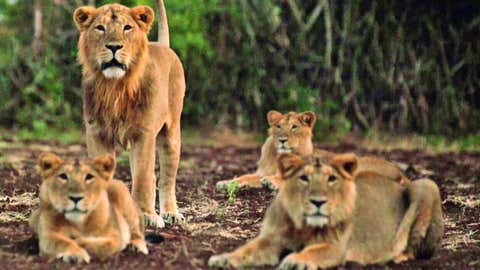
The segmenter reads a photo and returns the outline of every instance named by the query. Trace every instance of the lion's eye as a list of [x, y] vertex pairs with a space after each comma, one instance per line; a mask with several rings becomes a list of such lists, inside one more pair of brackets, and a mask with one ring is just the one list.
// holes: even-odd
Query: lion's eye
[[337, 179], [337, 177], [333, 175], [330, 175], [328, 179], [328, 182], [329, 184], [333, 184]]
[[297, 125], [292, 125], [292, 130], [294, 131], [299, 127]]
[[95, 28], [96, 30], [104, 32], [105, 31], [105, 27], [102, 25], [97, 25]]
[[124, 27], [124, 31], [127, 31], [132, 29], [132, 26], [130, 25], [125, 25]]
[[86, 182], [87, 181], [92, 179], [95, 177], [91, 174], [87, 174], [85, 177]]
[[281, 125], [276, 125], [276, 128], [280, 129], [281, 127]]
[[57, 176], [63, 180], [68, 180], [68, 178], [67, 174], [63, 173]]
[[301, 180], [305, 182], [309, 182], [309, 177], [306, 175], [301, 175], [300, 177], [300, 181]]

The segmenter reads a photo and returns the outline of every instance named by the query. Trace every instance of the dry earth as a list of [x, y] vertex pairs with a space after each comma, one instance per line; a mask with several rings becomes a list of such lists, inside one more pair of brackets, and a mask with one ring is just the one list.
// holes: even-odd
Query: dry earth
[[[240, 190], [228, 203], [228, 196], [215, 191], [215, 182], [254, 170], [260, 147], [220, 147], [187, 145], [183, 147], [182, 159], [177, 182], [177, 191], [180, 208], [187, 219], [186, 224], [165, 229], [160, 231], [167, 240], [161, 244], [149, 245], [150, 255], [146, 257], [127, 251], [105, 262], [95, 260], [87, 266], [78, 267], [39, 256], [37, 244], [27, 224], [27, 219], [31, 211], [38, 203], [37, 194], [40, 179], [35, 170], [35, 160], [42, 151], [54, 151], [62, 156], [85, 156], [85, 147], [81, 145], [63, 145], [30, 141], [18, 142], [0, 142], [0, 264], [3, 269], [68, 269], [72, 268], [95, 269], [207, 269], [206, 262], [212, 254], [230, 250], [256, 235], [259, 229], [263, 214], [273, 195], [268, 190]], [[423, 176], [427, 176], [435, 180], [441, 188], [446, 225], [446, 230], [440, 253], [431, 260], [420, 260], [403, 263], [398, 265], [392, 264], [387, 265], [392, 269], [480, 269], [480, 153], [476, 152], [429, 154], [423, 151], [405, 151], [397, 150], [386, 152], [367, 150], [344, 144], [336, 147], [323, 147], [337, 152], [354, 151], [360, 154], [377, 154], [397, 162], [406, 172], [408, 176], [414, 179]], [[118, 167], [116, 177], [130, 183], [128, 164], [121, 162]], [[359, 269], [359, 265], [347, 264], [344, 269]], [[366, 269], [384, 269], [384, 266], [370, 266]]]

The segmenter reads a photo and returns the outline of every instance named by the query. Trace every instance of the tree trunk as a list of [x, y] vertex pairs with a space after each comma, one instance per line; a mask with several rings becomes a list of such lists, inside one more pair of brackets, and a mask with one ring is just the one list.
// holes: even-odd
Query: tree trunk
[[34, 22], [33, 51], [33, 55], [34, 59], [37, 59], [42, 55], [44, 46], [43, 41], [43, 0], [35, 0], [34, 3]]

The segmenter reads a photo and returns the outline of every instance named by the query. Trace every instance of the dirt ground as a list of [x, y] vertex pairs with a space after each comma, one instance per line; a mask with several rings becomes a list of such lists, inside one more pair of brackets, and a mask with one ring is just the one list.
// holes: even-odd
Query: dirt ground
[[[186, 224], [159, 230], [166, 238], [165, 242], [155, 245], [149, 245], [150, 255], [145, 256], [126, 251], [105, 262], [95, 260], [88, 265], [76, 266], [53, 260], [38, 255], [38, 244], [32, 237], [32, 231], [28, 228], [27, 219], [30, 213], [38, 203], [39, 176], [35, 170], [35, 160], [42, 151], [54, 151], [58, 154], [71, 157], [84, 156], [86, 150], [83, 145], [61, 145], [53, 143], [4, 141], [0, 143], [0, 265], [2, 269], [161, 269], [207, 269], [206, 262], [212, 254], [231, 250], [257, 234], [266, 208], [273, 197], [272, 193], [266, 190], [241, 190], [228, 203], [228, 195], [215, 191], [215, 182], [245, 173], [253, 171], [260, 151], [259, 146], [244, 148], [232, 146], [228, 147], [197, 146], [187, 145], [183, 147], [181, 163], [177, 180], [177, 193], [180, 208], [186, 218]], [[335, 147], [321, 146], [330, 150], [339, 152], [354, 151], [360, 154], [377, 154], [397, 162], [412, 179], [427, 176], [435, 180], [441, 188], [446, 227], [441, 251], [433, 259], [411, 261], [397, 265], [389, 263], [388, 268], [395, 269], [480, 269], [480, 153], [476, 152], [429, 154], [424, 151], [407, 151], [397, 150], [386, 152], [359, 149], [352, 145], [342, 145]], [[130, 184], [130, 176], [127, 162], [120, 162], [117, 169], [116, 177]], [[359, 269], [359, 265], [347, 264], [343, 269]], [[386, 266], [370, 266], [366, 269], [384, 269]]]

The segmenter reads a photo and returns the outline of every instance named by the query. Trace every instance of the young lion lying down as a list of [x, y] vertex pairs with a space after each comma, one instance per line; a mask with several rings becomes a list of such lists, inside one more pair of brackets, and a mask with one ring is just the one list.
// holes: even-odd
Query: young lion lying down
[[393, 260], [397, 262], [409, 259], [431, 257], [439, 247], [443, 231], [441, 201], [438, 187], [433, 181], [426, 179], [416, 180], [403, 185], [373, 171], [363, 171], [357, 174], [358, 158], [353, 154], [315, 157], [310, 161], [306, 161], [299, 156], [292, 154], [282, 154], [277, 161], [284, 182], [280, 187], [278, 194], [268, 210], [259, 236], [232, 252], [214, 256], [209, 259], [209, 265], [216, 267], [233, 267], [238, 268], [278, 264], [282, 253], [287, 250], [294, 251], [281, 261], [280, 269], [313, 269], [337, 266], [349, 261], [365, 264], [383, 263]]
[[128, 192], [128, 188], [121, 182], [113, 179], [115, 164], [114, 156], [106, 155], [94, 159], [76, 160], [63, 160], [53, 154], [42, 154], [39, 159], [39, 164], [42, 180], [40, 191], [40, 208], [34, 211], [30, 219], [30, 225], [38, 236], [40, 252], [51, 257], [60, 258], [68, 262], [90, 262], [90, 255], [103, 259], [123, 250], [130, 244], [140, 253], [149, 254], [144, 237], [143, 219], [139, 209]]

